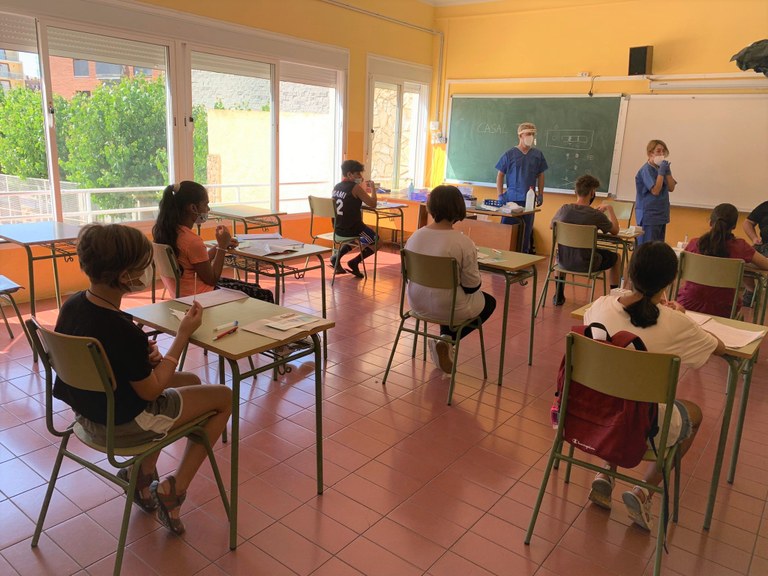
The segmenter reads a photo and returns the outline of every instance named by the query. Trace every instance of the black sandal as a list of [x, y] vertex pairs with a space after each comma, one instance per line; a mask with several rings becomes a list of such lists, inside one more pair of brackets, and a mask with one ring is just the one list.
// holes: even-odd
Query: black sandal
[[180, 519], [171, 516], [170, 512], [180, 507], [184, 502], [186, 498], [186, 491], [180, 494], [176, 493], [176, 481], [174, 476], [167, 477], [171, 493], [167, 494], [160, 493], [158, 489], [160, 482], [156, 480], [151, 483], [150, 490], [158, 509], [158, 519], [171, 531], [175, 534], [180, 535], [184, 533], [185, 529], [184, 525]]
[[[142, 497], [142, 491], [150, 487], [153, 482], [160, 480], [156, 468], [149, 474], [145, 474], [140, 471], [139, 472], [133, 496], [133, 502], [146, 512], [151, 513], [157, 509], [157, 504], [152, 496], [146, 497]], [[122, 468], [117, 473], [117, 477], [128, 483], [129, 481], [129, 468]]]

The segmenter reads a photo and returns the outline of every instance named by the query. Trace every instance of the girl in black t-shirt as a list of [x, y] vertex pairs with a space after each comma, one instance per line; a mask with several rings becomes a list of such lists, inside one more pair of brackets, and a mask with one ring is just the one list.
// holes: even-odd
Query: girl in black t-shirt
[[[116, 446], [135, 445], [161, 438], [173, 429], [211, 411], [215, 412], [204, 427], [212, 445], [220, 435], [231, 413], [232, 391], [223, 385], [203, 386], [196, 374], [176, 372], [177, 359], [202, 321], [202, 307], [195, 301], [181, 321], [175, 338], [164, 356], [133, 322], [130, 315], [120, 310], [123, 294], [144, 290], [150, 282], [151, 244], [140, 231], [126, 226], [114, 225], [87, 225], [79, 234], [77, 250], [81, 268], [90, 280], [90, 288], [69, 298], [62, 307], [55, 330], [62, 333], [97, 338], [104, 348], [116, 379], [115, 402]], [[133, 499], [145, 511], [158, 510], [158, 518], [176, 535], [185, 532], [178, 514], [191, 480], [207, 455], [204, 445], [188, 442], [176, 471], [160, 481], [156, 469], [157, 453], [143, 461]], [[53, 394], [71, 406], [79, 422], [97, 443], [106, 443], [106, 402], [103, 394], [78, 390], [57, 378]], [[129, 470], [123, 469], [117, 474], [127, 480]]]

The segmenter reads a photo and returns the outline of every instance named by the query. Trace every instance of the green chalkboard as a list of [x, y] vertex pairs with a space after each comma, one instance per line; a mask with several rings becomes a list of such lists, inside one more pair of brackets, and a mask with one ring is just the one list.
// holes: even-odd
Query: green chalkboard
[[545, 189], [573, 191], [575, 180], [583, 174], [592, 174], [601, 181], [601, 191], [609, 191], [617, 130], [622, 98], [618, 96], [604, 97], [471, 97], [453, 96], [451, 101], [446, 170], [446, 180], [495, 185], [497, 172], [495, 166], [503, 153], [518, 144], [517, 127], [521, 122], [533, 122], [537, 128], [537, 147], [543, 152], [549, 167], [545, 174]]

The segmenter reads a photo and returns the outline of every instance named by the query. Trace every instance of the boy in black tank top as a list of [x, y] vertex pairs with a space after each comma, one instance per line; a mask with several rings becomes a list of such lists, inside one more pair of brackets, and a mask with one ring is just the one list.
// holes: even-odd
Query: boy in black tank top
[[[335, 233], [340, 236], [359, 236], [364, 247], [362, 253], [347, 262], [348, 269], [355, 277], [364, 278], [359, 269], [360, 263], [374, 252], [378, 239], [374, 231], [363, 222], [361, 208], [363, 203], [370, 208], [375, 208], [377, 204], [377, 196], [375, 188], [372, 182], [368, 181], [368, 193], [361, 185], [363, 181], [362, 174], [364, 167], [360, 162], [353, 160], [346, 160], [341, 166], [343, 179], [334, 188], [332, 194], [336, 214], [335, 223]], [[352, 249], [352, 245], [346, 244], [340, 248], [339, 253], [331, 257], [331, 264], [336, 270], [336, 274], [342, 274], [347, 272], [341, 267], [341, 258]]]

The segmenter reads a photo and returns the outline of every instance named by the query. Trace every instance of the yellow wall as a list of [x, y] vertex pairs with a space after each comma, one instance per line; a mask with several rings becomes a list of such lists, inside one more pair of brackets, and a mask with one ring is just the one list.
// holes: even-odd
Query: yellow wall
[[[429, 66], [433, 65], [433, 40], [432, 35], [316, 0], [221, 0], [214, 2], [207, 0], [143, 0], [144, 3], [189, 13], [349, 49], [350, 58], [347, 93], [348, 97], [347, 158], [363, 158], [364, 140], [365, 105], [367, 85], [367, 57], [369, 53]], [[343, 0], [347, 4], [426, 28], [433, 27], [434, 7], [414, 0]]]
[[[768, 2], [761, 0], [545, 0], [534, 2], [504, 1], [437, 8], [435, 14], [435, 28], [444, 32], [446, 39], [444, 80], [555, 77], [575, 77], [581, 72], [604, 76], [623, 76], [627, 74], [629, 47], [653, 45], [653, 74], [703, 74], [740, 72], [730, 57], [748, 44], [767, 36]], [[503, 94], [586, 94], [589, 83], [506, 83], [497, 81], [478, 84], [451, 84], [450, 93]], [[673, 244], [687, 234], [692, 237], [706, 229], [709, 211], [673, 207], [666, 239]], [[537, 217], [535, 229], [537, 250], [542, 253], [550, 249], [549, 221], [555, 210], [567, 200], [563, 195], [547, 194], [542, 213]], [[648, 82], [595, 82], [594, 93], [648, 93]], [[445, 146], [436, 146], [432, 152], [431, 184], [442, 181]], [[495, 189], [476, 189], [477, 197], [495, 197]], [[637, 150], [638, 169], [646, 159], [645, 150]], [[446, 111], [441, 109], [440, 118], [444, 123], [447, 118]]]

